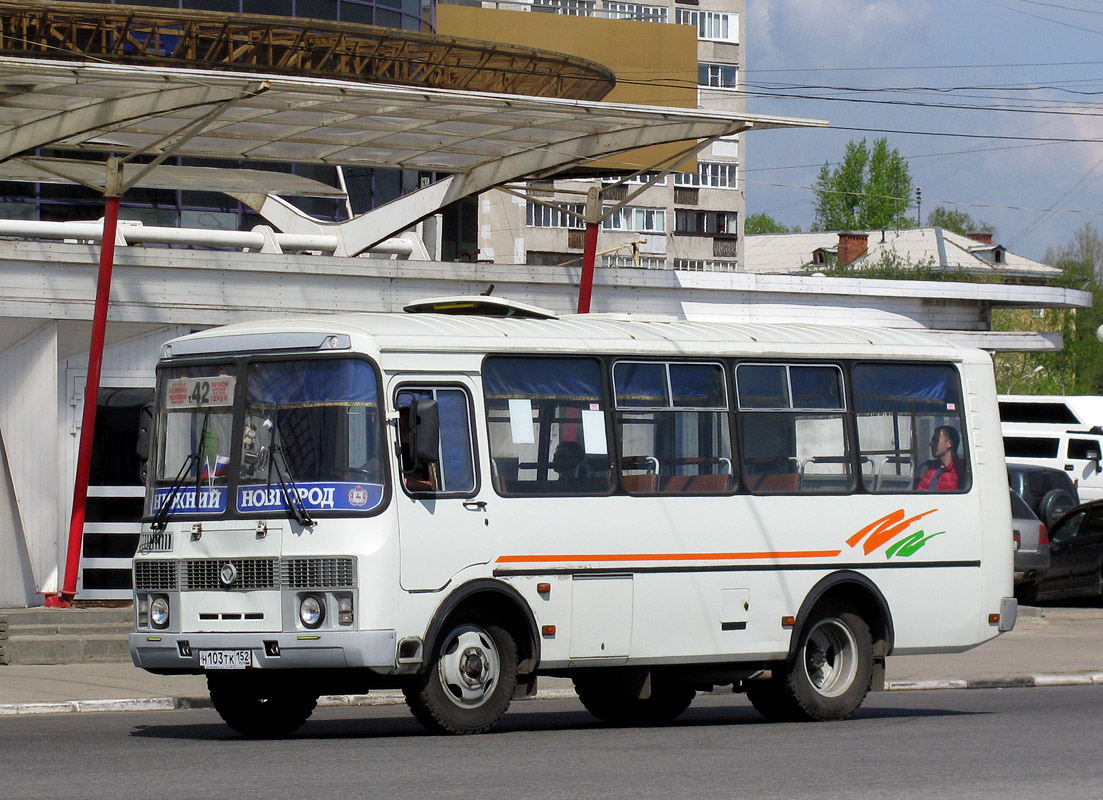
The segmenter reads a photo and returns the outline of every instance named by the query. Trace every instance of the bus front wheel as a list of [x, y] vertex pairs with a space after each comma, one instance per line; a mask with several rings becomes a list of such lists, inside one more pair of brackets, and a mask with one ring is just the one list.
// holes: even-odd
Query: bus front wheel
[[254, 675], [227, 675], [210, 673], [207, 679], [209, 693], [214, 707], [227, 725], [236, 731], [250, 738], [279, 738], [288, 735], [303, 725], [313, 712], [317, 703], [318, 695], [307, 692], [286, 682], [268, 678], [259, 678]]
[[746, 693], [757, 710], [772, 721], [825, 721], [846, 719], [856, 711], [870, 690], [873, 671], [873, 645], [869, 626], [854, 607], [847, 603], [827, 601], [815, 609], [802, 629], [795, 657], [774, 670], [771, 680], [752, 684]]
[[449, 624], [435, 649], [433, 663], [414, 683], [404, 689], [406, 701], [415, 717], [426, 727], [435, 732], [451, 734], [477, 734], [490, 730], [508, 709], [517, 681], [517, 648], [512, 636], [502, 627], [487, 623], [478, 615], [466, 615]]

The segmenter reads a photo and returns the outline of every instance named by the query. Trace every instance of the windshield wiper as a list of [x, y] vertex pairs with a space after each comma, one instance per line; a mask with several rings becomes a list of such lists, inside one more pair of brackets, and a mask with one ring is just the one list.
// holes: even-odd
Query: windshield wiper
[[[276, 442], [282, 442], [282, 436], [271, 418], [265, 420], [263, 424], [271, 433], [271, 449], [272, 455], [268, 478], [270, 487], [273, 470], [279, 483], [284, 499], [288, 518], [304, 527], [314, 527], [317, 522], [310, 516], [300, 495], [286, 454], [282, 446]], [[283, 470], [280, 469], [279, 460], [283, 461]], [[286, 479], [283, 475], [286, 470]]]
[[172, 482], [170, 491], [163, 506], [159, 509], [150, 527], [155, 531], [162, 531], [166, 528], [168, 519], [174, 500], [183, 486], [190, 466], [194, 464], [196, 468], [196, 506], [198, 511], [200, 493], [199, 460], [205, 443], [210, 414], [210, 410], [204, 413], [203, 421], [198, 439], [197, 450], [187, 455], [177, 475]]

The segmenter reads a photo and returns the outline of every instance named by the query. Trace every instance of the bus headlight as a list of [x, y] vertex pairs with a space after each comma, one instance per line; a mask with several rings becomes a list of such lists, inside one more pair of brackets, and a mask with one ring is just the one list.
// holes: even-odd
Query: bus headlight
[[320, 627], [324, 620], [325, 616], [325, 604], [323, 598], [316, 595], [305, 595], [300, 602], [299, 611], [300, 620], [306, 628], [313, 629]]
[[170, 609], [168, 598], [164, 596], [158, 595], [151, 600], [149, 607], [149, 619], [152, 627], [159, 629], [163, 629], [168, 626], [170, 618]]

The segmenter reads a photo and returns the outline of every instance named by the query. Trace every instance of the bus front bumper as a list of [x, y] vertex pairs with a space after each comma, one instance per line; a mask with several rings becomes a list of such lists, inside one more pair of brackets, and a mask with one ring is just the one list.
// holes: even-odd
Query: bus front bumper
[[337, 631], [306, 635], [299, 633], [178, 633], [142, 632], [129, 634], [129, 646], [133, 663], [142, 669], [201, 673], [228, 665], [238, 668], [279, 669], [366, 668], [387, 672], [394, 670], [396, 661], [396, 636], [393, 630]]

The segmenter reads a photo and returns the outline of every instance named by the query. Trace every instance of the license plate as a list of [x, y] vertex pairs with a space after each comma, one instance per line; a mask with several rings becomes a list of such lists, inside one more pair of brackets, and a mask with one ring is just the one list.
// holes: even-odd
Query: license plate
[[224, 670], [245, 669], [252, 666], [252, 650], [204, 650], [198, 652], [200, 668], [211, 670]]

